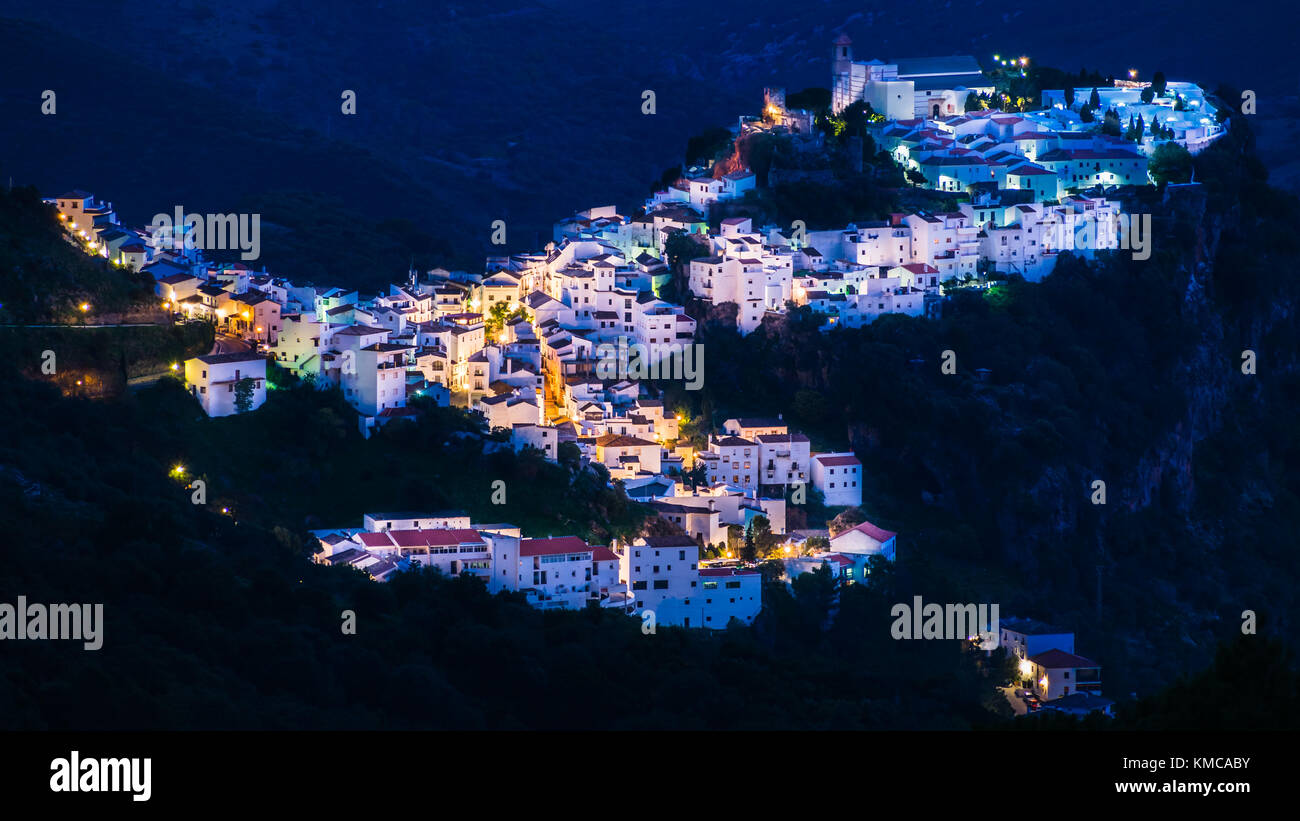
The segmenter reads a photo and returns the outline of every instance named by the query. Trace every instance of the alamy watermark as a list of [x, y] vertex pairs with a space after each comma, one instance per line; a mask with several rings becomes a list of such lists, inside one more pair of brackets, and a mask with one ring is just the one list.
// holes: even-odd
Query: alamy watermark
[[84, 650], [98, 651], [103, 645], [103, 604], [54, 604], [28, 603], [26, 597], [19, 595], [16, 604], [0, 603], [0, 640], [64, 640], [83, 641]]
[[134, 802], [148, 801], [151, 796], [151, 758], [81, 758], [78, 750], [72, 750], [68, 757], [54, 758], [50, 764], [51, 776], [49, 784], [51, 792], [122, 792], [131, 794]]
[[1142, 261], [1150, 258], [1151, 222], [1151, 214], [1129, 214], [1117, 213], [1105, 216], [1098, 216], [1091, 214], [1067, 214], [1059, 219], [1050, 219], [1043, 224], [1043, 247], [1047, 250], [1063, 251], [1086, 250], [1132, 250], [1134, 260]]
[[604, 343], [597, 346], [596, 377], [602, 380], [669, 380], [684, 381], [686, 390], [699, 390], [702, 386], [704, 359], [703, 344], [657, 343], [645, 344], [629, 341], [627, 337], [621, 335], [616, 343]]
[[260, 257], [260, 214], [185, 214], [182, 206], [177, 205], [172, 215], [161, 213], [155, 215], [151, 223], [155, 234], [168, 233], [174, 237], [178, 233], [184, 233], [183, 241], [185, 250], [241, 250], [241, 260], [252, 260]]
[[929, 639], [966, 640], [980, 639], [980, 649], [993, 650], [999, 646], [999, 604], [923, 604], [922, 596], [916, 595], [912, 604], [898, 603], [891, 608], [891, 614], [895, 619], [891, 627], [891, 636], [897, 640]]

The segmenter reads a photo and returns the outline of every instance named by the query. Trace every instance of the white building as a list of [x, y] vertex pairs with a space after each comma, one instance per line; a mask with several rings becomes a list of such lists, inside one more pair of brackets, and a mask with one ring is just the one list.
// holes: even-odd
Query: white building
[[249, 411], [261, 406], [266, 401], [266, 360], [262, 355], [252, 352], [222, 354], [211, 354], [187, 360], [184, 366], [186, 383], [208, 416], [214, 417], [230, 415], [238, 412], [236, 404], [236, 385], [243, 379], [252, 379], [251, 405]]
[[719, 567], [699, 569], [700, 591], [695, 598], [701, 601], [702, 627], [717, 629], [725, 629], [733, 618], [746, 625], [751, 624], [760, 611], [762, 604], [762, 576], [758, 570]]
[[877, 60], [858, 62], [853, 59], [852, 40], [846, 35], [840, 35], [833, 44], [832, 63], [832, 109], [836, 114], [858, 101], [868, 102], [873, 111], [890, 119], [932, 116], [936, 117], [963, 114], [967, 95], [973, 92], [990, 94], [994, 89], [993, 83], [984, 76], [978, 62], [971, 56], [957, 56], [926, 58], [901, 58], [887, 63]]
[[699, 591], [698, 547], [690, 538], [684, 536], [637, 538], [633, 544], [623, 546], [620, 553], [620, 580], [628, 584], [637, 611], [647, 609], [655, 611], [656, 623], [686, 626], [702, 626], [702, 607], [696, 595]]
[[827, 506], [860, 506], [862, 501], [862, 467], [860, 462], [852, 452], [819, 453], [812, 458], [812, 479], [814, 487], [821, 492]]
[[497, 538], [504, 548], [497, 558], [493, 578], [502, 588], [524, 592], [533, 606], [545, 609], [558, 608], [581, 609], [593, 594], [593, 548], [578, 537], [569, 537], [518, 540], [518, 550], [512, 555], [506, 546], [510, 541], [504, 537]]
[[833, 537], [830, 539], [831, 552], [833, 552], [860, 558], [864, 567], [866, 563], [866, 559], [873, 555], [880, 555], [892, 561], [896, 554], [896, 533], [885, 530], [869, 522], [864, 522]]

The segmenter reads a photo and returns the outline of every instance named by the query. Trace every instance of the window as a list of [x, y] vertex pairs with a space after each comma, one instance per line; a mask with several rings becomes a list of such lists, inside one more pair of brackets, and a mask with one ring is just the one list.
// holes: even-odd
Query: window
[[661, 580], [654, 580], [654, 589], [659, 590], [664, 590], [668, 589], [668, 580], [665, 579]]

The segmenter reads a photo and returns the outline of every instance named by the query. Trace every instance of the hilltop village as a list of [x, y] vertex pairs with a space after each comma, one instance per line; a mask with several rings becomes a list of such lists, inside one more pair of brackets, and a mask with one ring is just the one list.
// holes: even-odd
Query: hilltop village
[[[955, 210], [889, 214], [885, 219], [830, 228], [761, 224], [746, 215], [710, 219], [719, 204], [744, 203], [761, 185], [754, 170], [730, 161], [692, 167], [654, 192], [634, 214], [597, 206], [557, 221], [545, 248], [488, 258], [483, 271], [412, 270], [382, 293], [302, 283], [239, 263], [206, 260], [188, 221], [130, 229], [120, 224], [111, 205], [79, 190], [48, 198], [73, 241], [87, 252], [153, 276], [159, 302], [178, 322], [209, 321], [221, 332], [215, 351], [176, 365], [177, 375], [208, 416], [253, 412], [267, 399], [268, 368], [275, 366], [321, 388], [337, 388], [354, 410], [361, 434], [419, 412], [415, 400], [462, 408], [508, 438], [509, 446], [559, 461], [561, 446], [575, 446], [584, 464], [599, 464], [630, 499], [647, 505], [676, 532], [599, 546], [572, 535], [531, 538], [509, 523], [474, 523], [462, 511], [381, 513], [316, 531], [318, 562], [353, 566], [379, 581], [414, 563], [481, 578], [491, 590], [517, 590], [540, 608], [613, 607], [632, 615], [653, 612], [658, 623], [709, 628], [752, 622], [761, 607], [761, 571], [728, 550], [728, 529], [776, 536], [787, 579], [824, 566], [842, 584], [863, 580], [877, 562], [895, 559], [897, 534], [865, 520], [844, 528], [787, 529], [787, 508], [815, 495], [829, 512], [863, 505], [862, 463], [851, 451], [815, 451], [808, 437], [779, 418], [734, 417], [692, 444], [682, 437], [683, 419], [651, 382], [682, 381], [687, 389], [705, 376], [696, 333], [705, 311], [730, 304], [741, 335], [797, 309], [819, 315], [824, 331], [862, 327], [887, 314], [936, 317], [952, 288], [983, 287], [993, 275], [1042, 279], [1061, 256], [1140, 249], [1140, 223], [1120, 209], [1118, 191], [1151, 185], [1150, 163], [1170, 146], [1195, 154], [1223, 134], [1222, 117], [1201, 89], [1189, 83], [1116, 79], [1112, 85], [1044, 90], [1036, 108], [992, 109], [997, 86], [972, 56], [857, 62], [847, 36], [831, 45], [831, 113], [866, 110], [871, 138], [917, 188], [956, 196]], [[1073, 654], [1073, 636], [1053, 629], [1041, 648], [1019, 653], [1027, 677], [1058, 683], [1085, 670], [1089, 696], [1099, 696], [1099, 666]], [[732, 134], [778, 133], [815, 147], [823, 138], [812, 110], [787, 107], [784, 89], [768, 88], [760, 115], [739, 117]], [[1000, 72], [1026, 63], [997, 57]]]

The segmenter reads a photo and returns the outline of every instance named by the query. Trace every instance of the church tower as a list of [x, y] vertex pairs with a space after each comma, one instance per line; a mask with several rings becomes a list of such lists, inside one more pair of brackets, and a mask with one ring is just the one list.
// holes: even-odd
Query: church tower
[[853, 68], [852, 40], [846, 34], [842, 34], [833, 42], [832, 61], [832, 111], [838, 113], [853, 102], [857, 98], [853, 92], [852, 74]]
[[849, 73], [853, 60], [851, 39], [845, 34], [841, 34], [833, 43], [832, 68], [833, 77]]

